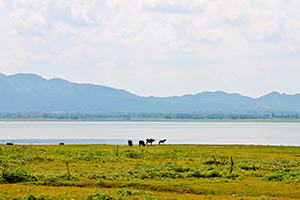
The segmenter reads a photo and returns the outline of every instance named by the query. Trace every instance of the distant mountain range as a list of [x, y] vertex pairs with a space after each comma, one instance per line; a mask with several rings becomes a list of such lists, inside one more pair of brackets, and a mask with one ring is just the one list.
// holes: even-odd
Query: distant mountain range
[[259, 98], [252, 98], [236, 94], [231, 94], [223, 92], [204, 92], [194, 95], [190, 95], [167, 97], [144, 97], [138, 96], [127, 91], [99, 85], [72, 83], [62, 79], [52, 79], [48, 80], [34, 74], [18, 74], [7, 76], [0, 73], [0, 112], [61, 112], [157, 112], [230, 112], [251, 113], [274, 112], [300, 112], [300, 94], [290, 95], [273, 92]]

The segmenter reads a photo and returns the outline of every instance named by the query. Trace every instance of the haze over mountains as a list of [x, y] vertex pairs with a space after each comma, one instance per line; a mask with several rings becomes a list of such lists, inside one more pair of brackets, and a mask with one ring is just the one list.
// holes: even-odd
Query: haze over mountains
[[300, 112], [300, 94], [290, 95], [273, 92], [259, 98], [252, 98], [235, 94], [231, 94], [223, 92], [204, 92], [193, 95], [176, 96], [163, 98], [159, 97], [144, 97], [138, 96], [127, 91], [99, 85], [72, 83], [62, 79], [45, 79], [40, 76], [33, 74], [18, 74], [7, 76], [0, 73], [0, 112], [29, 112], [33, 111], [42, 112], [53, 112], [57, 111], [68, 112], [87, 112], [91, 111], [96, 112], [232, 112], [251, 113], [274, 112]]

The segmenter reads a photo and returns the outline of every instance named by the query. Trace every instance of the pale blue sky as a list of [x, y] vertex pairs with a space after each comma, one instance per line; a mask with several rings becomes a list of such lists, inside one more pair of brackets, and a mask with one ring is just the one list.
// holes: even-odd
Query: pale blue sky
[[35, 73], [47, 78], [59, 77], [74, 82], [99, 84], [127, 90], [138, 95], [149, 96], [168, 96], [221, 90], [227, 92], [234, 92], [253, 97], [257, 97], [273, 91], [291, 94], [300, 93], [300, 0], [194, 0], [189, 1], [175, 0], [68, 0], [0, 0], [0, 72], [8, 75], [18, 73]]

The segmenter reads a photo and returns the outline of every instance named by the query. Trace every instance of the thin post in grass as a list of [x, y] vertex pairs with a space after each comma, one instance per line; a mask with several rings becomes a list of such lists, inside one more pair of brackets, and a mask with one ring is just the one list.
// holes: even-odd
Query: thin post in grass
[[119, 152], [118, 153], [119, 145], [117, 143], [116, 155], [118, 158]]
[[233, 166], [234, 164], [232, 156], [231, 157], [231, 163], [230, 172], [229, 173], [231, 174], [233, 170]]
[[70, 180], [70, 175], [71, 177], [68, 164], [68, 161], [66, 161], [66, 165], [68, 174], [68, 180]]

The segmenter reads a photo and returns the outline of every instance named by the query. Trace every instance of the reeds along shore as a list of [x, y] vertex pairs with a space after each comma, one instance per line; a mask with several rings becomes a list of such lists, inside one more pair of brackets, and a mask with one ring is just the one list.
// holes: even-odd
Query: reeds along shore
[[112, 199], [221, 199], [259, 199], [263, 198], [282, 199], [299, 199], [300, 167], [300, 147], [228, 145], [160, 145], [154, 144], [146, 147], [121, 145], [0, 145], [0, 198], [5, 199], [11, 199], [15, 198], [24, 199]]

